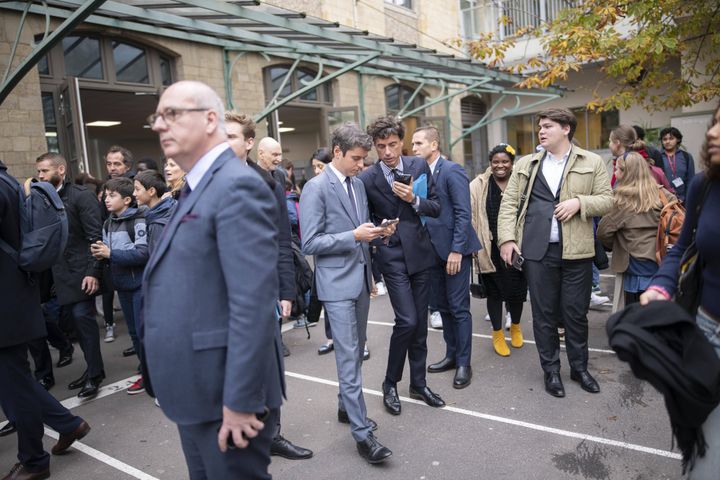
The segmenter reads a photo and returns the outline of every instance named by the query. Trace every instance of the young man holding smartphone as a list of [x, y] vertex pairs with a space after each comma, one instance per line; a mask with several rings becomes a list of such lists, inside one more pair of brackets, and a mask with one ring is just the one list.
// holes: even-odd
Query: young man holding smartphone
[[562, 108], [552, 108], [537, 113], [541, 151], [521, 158], [515, 166], [503, 196], [498, 219], [498, 242], [502, 259], [509, 265], [518, 264], [520, 254], [525, 260], [522, 265], [531, 293], [534, 334], [544, 375], [546, 392], [557, 397], [565, 397], [565, 391], [560, 375], [560, 344], [557, 330], [559, 318], [565, 327], [567, 353], [571, 371], [571, 379], [580, 383], [581, 388], [593, 394], [601, 391], [598, 384], [588, 371], [588, 328], [587, 315], [592, 284], [592, 262], [594, 255], [593, 217], [605, 214], [611, 208], [613, 200], [607, 168], [599, 156], [572, 145], [571, 141], [578, 122], [571, 111]]

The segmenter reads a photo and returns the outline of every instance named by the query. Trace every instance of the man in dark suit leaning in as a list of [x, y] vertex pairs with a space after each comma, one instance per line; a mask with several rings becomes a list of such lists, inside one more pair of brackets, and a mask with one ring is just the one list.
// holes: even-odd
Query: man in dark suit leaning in
[[442, 360], [428, 366], [428, 372], [434, 373], [457, 369], [452, 386], [457, 389], [464, 388], [470, 384], [473, 372], [470, 365], [472, 340], [472, 321], [469, 288], [472, 268], [471, 261], [472, 255], [482, 248], [471, 221], [469, 180], [465, 171], [461, 166], [442, 156], [439, 150], [439, 131], [431, 125], [417, 129], [413, 135], [412, 142], [414, 154], [425, 159], [432, 173], [434, 187], [441, 206], [439, 218], [427, 218], [427, 226], [437, 257], [438, 268], [433, 271], [437, 278], [437, 289], [436, 308], [440, 311], [443, 322], [443, 335], [446, 345], [446, 354]]
[[[165, 156], [173, 158], [187, 173], [186, 182], [176, 208], [147, 264], [143, 281], [144, 305], [144, 342], [154, 388], [164, 413], [177, 424], [191, 479], [269, 479], [270, 443], [284, 392], [283, 369], [274, 309], [278, 295], [277, 262], [278, 251], [277, 204], [269, 187], [253, 170], [243, 166], [226, 141], [223, 103], [211, 88], [200, 82], [183, 81], [174, 84], [164, 92], [149, 123], [158, 134]], [[187, 389], [187, 377], [196, 379], [195, 388]]]
[[362, 359], [366, 336], [370, 292], [373, 286], [368, 242], [382, 235], [393, 233], [394, 227], [380, 228], [370, 223], [365, 190], [361, 181], [354, 178], [360, 170], [372, 144], [370, 138], [354, 124], [345, 124], [332, 133], [332, 161], [324, 170], [305, 185], [300, 202], [300, 228], [303, 234], [303, 253], [315, 256], [317, 295], [324, 305], [332, 328], [340, 392], [338, 398], [338, 421], [349, 424], [360, 455], [372, 464], [383, 462], [393, 453], [379, 443], [372, 432], [378, 426], [368, 417], [362, 390]]
[[[435, 254], [427, 231], [419, 216], [437, 217], [441, 207], [434, 192], [431, 172], [424, 159], [417, 157], [401, 157], [405, 127], [394, 117], [379, 117], [366, 129], [372, 138], [380, 161], [360, 174], [367, 193], [371, 217], [376, 224], [384, 218], [399, 218], [396, 232], [387, 241], [375, 241], [377, 252], [375, 259], [385, 280], [395, 315], [395, 324], [390, 341], [388, 364], [382, 388], [385, 408], [393, 415], [401, 414], [401, 406], [396, 384], [401, 380], [406, 356], [410, 365], [410, 397], [423, 400], [430, 406], [441, 407], [445, 405], [441, 397], [429, 389], [426, 384], [427, 332], [427, 318], [430, 283], [430, 270], [435, 264]], [[422, 174], [426, 174], [428, 185], [427, 199], [413, 194], [412, 181], [419, 178]]]

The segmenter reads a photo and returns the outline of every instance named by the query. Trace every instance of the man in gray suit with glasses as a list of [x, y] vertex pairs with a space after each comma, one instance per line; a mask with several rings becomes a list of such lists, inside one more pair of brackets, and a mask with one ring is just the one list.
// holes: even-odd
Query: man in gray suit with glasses
[[395, 226], [378, 227], [369, 222], [369, 212], [363, 183], [355, 177], [361, 170], [372, 144], [370, 137], [355, 124], [345, 124], [332, 133], [332, 161], [325, 170], [305, 185], [300, 201], [300, 230], [303, 236], [303, 253], [315, 256], [315, 270], [318, 299], [324, 303], [332, 329], [340, 391], [338, 398], [338, 421], [349, 424], [360, 455], [371, 464], [380, 463], [392, 455], [391, 451], [379, 443], [372, 433], [378, 426], [368, 417], [362, 390], [362, 358], [366, 335], [370, 293], [373, 285], [369, 250], [369, 241], [394, 233]]

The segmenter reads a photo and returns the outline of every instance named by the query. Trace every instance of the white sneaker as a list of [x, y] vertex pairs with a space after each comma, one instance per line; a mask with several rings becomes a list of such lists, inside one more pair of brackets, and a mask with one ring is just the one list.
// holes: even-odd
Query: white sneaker
[[590, 301], [590, 306], [599, 306], [607, 303], [610, 301], [609, 297], [598, 294], [592, 291]]
[[512, 322], [511, 316], [509, 312], [507, 312], [506, 315], [505, 329], [508, 330], [509, 330]]
[[104, 338], [104, 342], [109, 343], [114, 341], [115, 339], [114, 330], [114, 326], [113, 325], [109, 325], [107, 326], [106, 327], [106, 333]]
[[442, 329], [443, 327], [442, 319], [441, 315], [439, 311], [436, 311], [431, 313], [430, 318], [430, 324], [432, 328], [438, 329]]
[[489, 322], [490, 320], [491, 322], [491, 319], [489, 315], [490, 314], [486, 314], [486, 317], [485, 315], [484, 320]]
[[377, 290], [377, 294], [378, 296], [382, 296], [387, 294], [387, 290], [383, 282], [377, 282], [375, 285]]
[[158, 399], [156, 398], [155, 398], [154, 402], [157, 407], [160, 407], [160, 404]]

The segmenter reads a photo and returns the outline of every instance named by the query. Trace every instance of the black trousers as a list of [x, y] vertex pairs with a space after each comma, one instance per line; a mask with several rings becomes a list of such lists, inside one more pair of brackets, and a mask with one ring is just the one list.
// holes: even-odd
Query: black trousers
[[384, 279], [395, 315], [395, 325], [391, 336], [386, 373], [386, 381], [394, 384], [401, 381], [406, 357], [409, 361], [410, 371], [410, 382], [413, 387], [426, 387], [427, 334], [428, 302], [430, 291], [430, 268], [411, 275], [406, 270], [404, 261], [394, 261], [391, 269], [381, 265]]
[[190, 480], [209, 480], [240, 479], [246, 480], [263, 479], [270, 479], [268, 468], [270, 461], [270, 445], [273, 437], [278, 409], [272, 409], [264, 422], [265, 426], [255, 438], [251, 439], [247, 448], [230, 450], [223, 454], [219, 449], [218, 442], [218, 431], [222, 421], [191, 425], [178, 425], [182, 447], [188, 467]]
[[51, 300], [42, 305], [42, 309], [48, 334], [46, 338], [36, 339], [28, 343], [28, 347], [33, 359], [35, 366], [34, 374], [37, 380], [48, 377], [53, 378], [52, 358], [48, 347], [48, 343], [59, 351], [61, 355], [72, 350], [72, 345], [60, 328], [59, 324], [61, 308], [57, 302], [57, 300], [54, 296]]
[[43, 449], [44, 423], [62, 434], [73, 432], [83, 421], [64, 407], [32, 377], [27, 356], [27, 344], [21, 344], [14, 346], [0, 349], [0, 404], [8, 419], [14, 422], [17, 428], [18, 446], [18, 460], [31, 471], [39, 471], [48, 467], [50, 459], [49, 454]]
[[79, 345], [83, 352], [87, 367], [86, 373], [92, 378], [96, 377], [104, 373], [104, 366], [100, 348], [99, 329], [96, 318], [94, 299], [90, 299], [65, 306], [71, 312]]
[[565, 340], [569, 364], [572, 370], [581, 371], [587, 369], [588, 355], [588, 324], [587, 315], [592, 286], [592, 258], [580, 260], [563, 260], [561, 244], [554, 243], [549, 246], [543, 259], [539, 261], [526, 259], [523, 268], [530, 291], [533, 319], [533, 330], [543, 372], [560, 372], [560, 344], [557, 327], [563, 325], [565, 329]]

